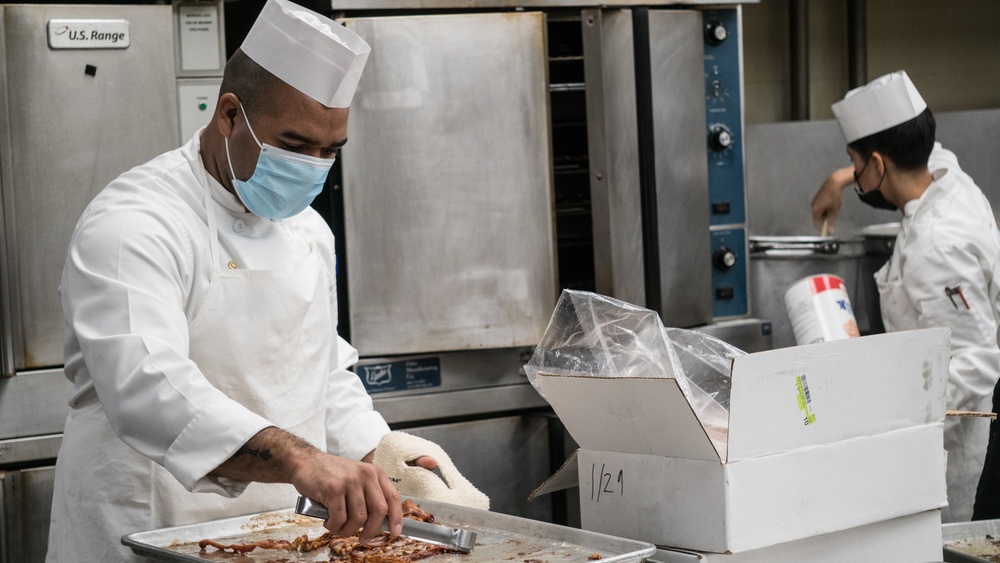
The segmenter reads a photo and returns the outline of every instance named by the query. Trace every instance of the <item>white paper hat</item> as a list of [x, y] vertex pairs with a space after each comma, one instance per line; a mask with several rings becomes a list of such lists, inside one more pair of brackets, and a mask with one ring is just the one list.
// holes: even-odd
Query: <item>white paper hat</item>
[[359, 36], [333, 20], [286, 0], [268, 0], [241, 46], [241, 50], [254, 61], [286, 83], [328, 107], [345, 108], [349, 106], [370, 52], [370, 46]]
[[898, 71], [880, 77], [861, 87], [849, 91], [843, 100], [833, 104], [831, 108], [848, 144], [860, 139], [898, 125], [916, 117], [926, 109], [927, 105], [907, 75], [905, 71]]

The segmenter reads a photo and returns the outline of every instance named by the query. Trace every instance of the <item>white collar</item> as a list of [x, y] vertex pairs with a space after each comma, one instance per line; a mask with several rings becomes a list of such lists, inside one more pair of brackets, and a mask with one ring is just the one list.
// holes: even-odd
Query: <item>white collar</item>
[[237, 215], [244, 216], [248, 215], [257, 217], [243, 207], [242, 203], [234, 194], [229, 191], [217, 180], [209, 174], [206, 174], [213, 199], [228, 211]]
[[932, 183], [928, 186], [920, 197], [904, 204], [903, 212], [905, 217], [912, 218], [917, 212], [921, 204], [926, 198], [928, 193], [934, 188], [935, 184], [943, 178], [948, 172], [948, 168], [943, 168], [932, 171]]
[[200, 154], [200, 139], [204, 126], [192, 138], [184, 149], [200, 183], [210, 191], [212, 199], [232, 214], [239, 216], [245, 220], [249, 218], [254, 219], [260, 218], [248, 211], [236, 195], [230, 192], [216, 179], [206, 169]]

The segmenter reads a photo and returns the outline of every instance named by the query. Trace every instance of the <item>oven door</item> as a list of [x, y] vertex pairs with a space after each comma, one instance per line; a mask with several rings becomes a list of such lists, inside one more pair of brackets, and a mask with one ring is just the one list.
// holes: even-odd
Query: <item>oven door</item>
[[544, 13], [524, 12], [347, 19], [344, 24], [372, 44], [372, 54], [352, 105], [348, 136], [351, 142], [342, 152], [346, 259], [338, 269], [347, 279], [347, 319], [352, 343], [363, 356], [531, 346], [539, 342], [557, 296], [551, 143]]

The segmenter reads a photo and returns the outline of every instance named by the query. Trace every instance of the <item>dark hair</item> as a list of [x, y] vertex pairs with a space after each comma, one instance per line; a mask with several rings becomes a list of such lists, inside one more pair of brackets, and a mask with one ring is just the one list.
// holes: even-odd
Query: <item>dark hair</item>
[[281, 80], [262, 67], [238, 48], [227, 62], [220, 91], [220, 97], [226, 93], [233, 93], [239, 98], [245, 110], [252, 115], [266, 113], [267, 108], [271, 107], [279, 86], [283, 84]]
[[918, 170], [926, 166], [935, 141], [936, 124], [931, 109], [927, 108], [916, 117], [903, 123], [852, 142], [847, 145], [867, 160], [875, 150], [885, 155], [900, 169], [906, 171]]

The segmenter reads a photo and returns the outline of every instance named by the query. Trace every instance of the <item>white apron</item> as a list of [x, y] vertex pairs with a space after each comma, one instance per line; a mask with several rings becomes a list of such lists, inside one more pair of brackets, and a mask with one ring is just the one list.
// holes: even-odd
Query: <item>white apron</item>
[[[948, 505], [942, 511], [942, 521], [947, 522], [970, 521], [989, 436], [989, 425], [979, 418], [946, 417], [944, 427], [944, 444], [947, 454], [946, 478]], [[907, 241], [908, 221], [904, 220], [903, 227], [897, 237], [894, 252], [889, 261], [874, 275], [880, 296], [880, 308], [886, 332], [893, 332], [919, 329], [918, 312], [903, 287], [900, 261]], [[989, 397], [985, 397], [980, 410], [990, 410]]]
[[[227, 213], [211, 200], [207, 175], [195, 167], [205, 191], [211, 252], [215, 269], [204, 304], [190, 324], [190, 356], [210, 383], [247, 408], [325, 451], [325, 384], [336, 339], [332, 331], [331, 279], [315, 247], [293, 272], [247, 270], [222, 262], [215, 213]], [[120, 544], [121, 534], [294, 506], [295, 492], [291, 485], [253, 483], [235, 500], [212, 493], [190, 493], [164, 468], [134, 451], [115, 435], [98, 400], [74, 410], [67, 421], [55, 486], [64, 489], [62, 506], [54, 506], [47, 562], [112, 561], [141, 561]]]

